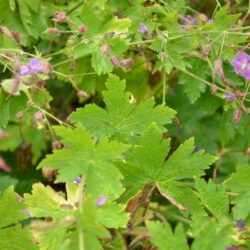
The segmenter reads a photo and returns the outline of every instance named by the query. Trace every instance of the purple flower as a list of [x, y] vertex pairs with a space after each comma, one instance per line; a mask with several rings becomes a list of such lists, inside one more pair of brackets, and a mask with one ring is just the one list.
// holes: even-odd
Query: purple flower
[[147, 27], [142, 23], [140, 23], [139, 26], [138, 30], [140, 33], [144, 33], [147, 32]]
[[231, 64], [234, 68], [235, 73], [243, 77], [247, 80], [250, 80], [250, 58], [245, 52], [241, 51], [240, 52], [239, 51], [233, 59], [232, 58]]
[[227, 246], [225, 250], [237, 250], [237, 248], [233, 246], [228, 246], [228, 248]]
[[236, 224], [237, 228], [240, 229], [244, 228], [245, 225], [243, 219], [242, 221], [241, 219], [237, 221]]
[[44, 62], [40, 61], [36, 58], [31, 58], [33, 59], [30, 59], [27, 65], [21, 65], [20, 68], [20, 75], [23, 76], [30, 74], [39, 73], [45, 73], [45, 71], [44, 66], [45, 66]]
[[228, 100], [226, 101], [233, 102], [234, 100], [234, 98], [232, 94], [230, 93], [226, 93], [225, 95], [224, 93], [224, 98]]
[[30, 217], [34, 215], [26, 209], [24, 209], [19, 211], [20, 212], [21, 212], [26, 215]]
[[100, 196], [98, 200], [97, 200], [95, 204], [96, 206], [97, 207], [98, 207], [106, 203], [106, 197], [104, 196]]
[[77, 178], [73, 180], [73, 183], [79, 186], [81, 183], [81, 177], [77, 177]]

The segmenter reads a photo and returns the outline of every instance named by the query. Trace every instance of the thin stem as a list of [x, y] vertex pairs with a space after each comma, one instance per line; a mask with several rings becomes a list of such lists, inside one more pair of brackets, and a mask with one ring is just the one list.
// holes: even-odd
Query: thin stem
[[84, 1], [82, 1], [80, 2], [72, 8], [65, 14], [68, 15], [75, 11], [77, 9], [82, 5], [84, 4]]
[[249, 82], [248, 80], [246, 89], [244, 95], [244, 96], [242, 100], [244, 102], [245, 99], [248, 93], [250, 85], [250, 80]]
[[163, 79], [162, 80], [163, 90], [162, 93], [163, 91], [162, 96], [162, 105], [165, 106], [166, 104], [166, 72], [164, 71], [162, 73], [162, 77]]

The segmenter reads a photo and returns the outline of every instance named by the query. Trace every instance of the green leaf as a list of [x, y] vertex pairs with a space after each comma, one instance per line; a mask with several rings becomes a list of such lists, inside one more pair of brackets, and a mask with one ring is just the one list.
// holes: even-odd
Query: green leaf
[[127, 32], [131, 24], [131, 20], [129, 18], [125, 18], [119, 19], [116, 17], [114, 17], [114, 18], [107, 22], [102, 29], [103, 34], [104, 33], [108, 33], [112, 32], [119, 33]]
[[214, 27], [219, 30], [224, 30], [228, 28], [238, 20], [241, 15], [241, 13], [237, 14], [231, 15], [228, 14], [228, 6], [225, 5], [225, 6], [220, 9], [216, 14], [214, 18]]
[[32, 232], [24, 228], [23, 229], [21, 225], [18, 225], [18, 226], [6, 228], [0, 230], [0, 249], [7, 250], [28, 250], [26, 249], [33, 250], [37, 250], [39, 249], [37, 245], [36, 244], [32, 242]]
[[184, 230], [181, 224], [179, 224], [175, 227], [175, 231], [173, 232], [170, 225], [167, 223], [162, 225], [158, 222], [149, 221], [146, 223], [148, 230], [149, 228], [150, 238], [151, 242], [160, 250], [176, 250], [178, 249], [183, 250], [187, 250], [189, 249], [184, 231]]
[[[211, 250], [209, 249], [218, 250], [225, 250], [228, 245], [230, 247], [232, 230], [231, 225], [225, 224], [227, 225], [221, 225], [217, 223], [214, 221], [207, 219], [203, 224], [199, 226], [199, 232], [196, 236], [195, 234], [195, 239], [192, 245], [192, 250]], [[194, 220], [196, 219], [195, 217]]]
[[61, 217], [65, 215], [63, 208], [68, 206], [66, 205], [68, 205], [72, 207], [73, 210], [73, 204], [72, 206], [61, 196], [56, 192], [49, 186], [45, 186], [41, 183], [37, 183], [33, 185], [32, 190], [32, 194], [24, 194], [25, 204], [28, 210], [28, 211], [32, 213], [34, 217]]
[[231, 176], [225, 183], [226, 186], [231, 189], [231, 191], [236, 193], [238, 194], [237, 196], [233, 198], [232, 202], [235, 206], [233, 208], [233, 213], [235, 218], [238, 219], [243, 219], [243, 220], [249, 216], [250, 212], [250, 181], [249, 183], [250, 175], [250, 170], [249, 165], [238, 165], [235, 174], [234, 172]]
[[18, 202], [17, 199], [14, 194], [14, 188], [11, 186], [1, 194], [0, 199], [0, 211], [2, 218], [0, 221], [0, 228], [2, 228], [11, 225], [12, 223], [16, 223], [20, 220], [26, 218], [27, 216], [23, 213], [20, 211], [25, 208], [24, 207], [22, 203]]
[[201, 200], [203, 205], [211, 212], [212, 212], [215, 217], [219, 220], [223, 220], [224, 218], [228, 216], [229, 210], [229, 202], [228, 197], [223, 186], [221, 185], [217, 185], [217, 186], [213, 183], [211, 179], [206, 184], [205, 180], [200, 179], [196, 178], [195, 181], [195, 185], [197, 189], [199, 192], [197, 195], [199, 196]]
[[149, 183], [155, 183], [157, 187], [164, 197], [168, 199], [171, 203], [175, 205], [181, 210], [188, 210], [192, 213], [198, 212], [196, 213], [204, 214], [197, 198], [192, 191], [185, 186], [182, 180], [185, 179], [191, 179], [195, 176], [200, 176], [204, 174], [204, 170], [208, 168], [215, 160], [213, 156], [206, 154], [202, 151], [193, 153], [194, 147], [194, 141], [192, 138], [184, 142], [165, 162], [169, 149], [169, 140], [163, 140], [161, 130], [154, 124], [142, 135], [140, 145], [136, 145], [125, 154], [126, 163], [117, 163], [124, 177], [124, 184], [128, 189], [132, 188], [133, 190], [132, 194], [136, 193], [145, 185]]
[[76, 123], [80, 122], [89, 129], [92, 134], [96, 136], [111, 135], [119, 138], [120, 140], [127, 141], [133, 136], [142, 134], [152, 122], [155, 122], [163, 132], [165, 130], [163, 126], [170, 122], [176, 112], [167, 107], [161, 106], [154, 107], [155, 105], [154, 99], [152, 98], [137, 106], [131, 103], [129, 99], [129, 93], [124, 92], [125, 90], [125, 80], [121, 81], [118, 77], [111, 75], [106, 83], [107, 90], [103, 91], [104, 101], [106, 105], [106, 110], [99, 107], [94, 104], [86, 105], [86, 107], [77, 109], [76, 112], [72, 113], [69, 118], [71, 122]]
[[64, 149], [59, 150], [55, 150], [53, 154], [49, 155], [39, 164], [38, 168], [45, 167], [49, 167], [53, 169], [58, 170], [58, 174], [56, 182], [64, 182], [68, 180], [73, 180], [79, 176], [83, 177], [87, 192], [91, 193], [95, 198], [103, 195], [112, 199], [118, 197], [122, 190], [120, 180], [122, 176], [113, 163], [114, 159], [119, 159], [122, 153], [128, 149], [128, 146], [114, 141], [110, 141], [105, 137], [101, 138], [97, 143], [93, 141], [87, 130], [80, 124], [77, 128], [73, 129], [60, 127], [56, 127], [55, 130], [57, 134], [62, 140], [65, 146]]
[[9, 102], [10, 101], [6, 100], [7, 96], [4, 92], [0, 90], [0, 127], [5, 128], [6, 128], [7, 125], [9, 121], [10, 113], [10, 107]]

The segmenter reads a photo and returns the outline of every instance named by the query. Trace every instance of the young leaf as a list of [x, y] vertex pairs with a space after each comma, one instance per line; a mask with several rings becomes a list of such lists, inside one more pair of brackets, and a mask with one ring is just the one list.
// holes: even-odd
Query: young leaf
[[53, 154], [49, 155], [39, 164], [38, 168], [49, 167], [58, 171], [56, 182], [64, 182], [68, 180], [72, 180], [80, 176], [84, 179], [84, 183], [86, 186], [86, 190], [96, 198], [102, 195], [106, 196], [112, 199], [117, 198], [122, 191], [120, 180], [122, 176], [116, 167], [114, 166], [113, 161], [120, 158], [121, 154], [128, 149], [127, 145], [114, 141], [110, 141], [105, 137], [101, 138], [96, 144], [92, 139], [89, 133], [80, 123], [77, 128], [73, 129], [60, 127], [56, 127], [55, 130], [58, 136], [62, 138], [62, 142], [66, 146], [60, 150], [55, 150]]
[[131, 103], [129, 99], [129, 94], [125, 92], [125, 81], [121, 81], [118, 77], [111, 75], [106, 83], [107, 90], [103, 92], [104, 100], [106, 106], [106, 110], [101, 108], [94, 104], [86, 105], [86, 107], [77, 109], [76, 112], [72, 113], [69, 118], [71, 122], [76, 123], [80, 122], [90, 130], [92, 134], [96, 136], [109, 135], [115, 136], [124, 141], [129, 140], [130, 136], [142, 134], [153, 121], [159, 126], [162, 131], [165, 124], [170, 123], [175, 113], [176, 112], [167, 107], [161, 106], [154, 107], [155, 103], [152, 98], [137, 106]]
[[156, 221], [155, 222], [151, 221], [150, 221], [146, 223], [147, 227], [149, 230], [151, 241], [159, 250], [178, 250], [176, 249], [185, 250], [189, 250], [189, 246], [188, 246], [186, 237], [182, 225], [180, 224], [177, 225], [174, 232], [172, 231], [171, 226], [167, 223], [163, 225]]

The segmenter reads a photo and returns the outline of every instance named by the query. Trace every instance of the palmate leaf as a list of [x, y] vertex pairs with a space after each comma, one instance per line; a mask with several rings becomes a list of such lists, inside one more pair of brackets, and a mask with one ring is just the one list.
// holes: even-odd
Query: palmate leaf
[[185, 250], [189, 250], [189, 249], [185, 235], [184, 230], [181, 224], [177, 225], [175, 229], [175, 232], [172, 231], [171, 226], [167, 223], [163, 225], [156, 221], [156, 222], [149, 221], [148, 223], [147, 221], [147, 227], [149, 230], [151, 241], [155, 246], [157, 246], [159, 250], [178, 250], [176, 249]]
[[164, 125], [170, 123], [175, 113], [172, 109], [162, 106], [158, 106], [154, 107], [155, 105], [154, 99], [152, 98], [142, 103], [137, 106], [131, 103], [129, 99], [129, 93], [125, 93], [125, 81], [120, 81], [118, 77], [111, 75], [106, 83], [107, 90], [103, 91], [104, 101], [106, 105], [106, 109], [103, 109], [94, 104], [87, 105], [83, 108], [78, 108], [75, 112], [71, 114], [69, 118], [71, 122], [76, 123], [80, 122], [90, 130], [91, 134], [98, 136], [108, 135], [109, 136], [113, 136], [123, 141], [129, 141], [132, 136], [142, 134], [152, 122], [156, 123], [163, 132], [164, 130]]
[[13, 187], [9, 187], [8, 189], [4, 191], [0, 197], [0, 211], [1, 215], [0, 226], [0, 249], [4, 249], [9, 250], [17, 249], [24, 250], [29, 249], [33, 250], [38, 249], [36, 245], [32, 243], [32, 236], [31, 232], [27, 229], [21, 227], [21, 225], [14, 225], [21, 220], [28, 217], [21, 211], [24, 209], [24, 205], [22, 203], [18, 202], [15, 196]]
[[233, 208], [233, 213], [235, 218], [238, 219], [244, 219], [248, 217], [250, 213], [250, 181], [249, 183], [250, 177], [250, 169], [249, 165], [238, 165], [236, 171], [236, 173], [233, 173], [229, 179], [225, 182], [226, 186], [232, 190], [230, 191], [232, 191], [238, 194], [238, 195], [233, 198], [232, 202], [235, 206]]
[[56, 127], [55, 130], [57, 134], [61, 139], [65, 146], [62, 150], [54, 150], [53, 154], [49, 155], [39, 164], [38, 168], [49, 167], [58, 171], [56, 182], [64, 182], [68, 180], [72, 180], [82, 175], [87, 192], [91, 194], [96, 198], [102, 195], [109, 197], [111, 199], [117, 198], [122, 191], [120, 180], [122, 176], [116, 167], [114, 166], [113, 161], [120, 158], [121, 154], [128, 149], [127, 145], [114, 141], [110, 141], [105, 137], [101, 138], [96, 144], [92, 139], [90, 135], [84, 127], [79, 124], [77, 128], [73, 129], [60, 127]]
[[202, 151], [193, 153], [194, 147], [194, 141], [192, 138], [186, 141], [171, 155], [166, 162], [165, 159], [169, 150], [169, 140], [163, 140], [161, 130], [154, 124], [142, 135], [140, 144], [135, 146], [126, 153], [125, 158], [126, 162], [117, 164], [124, 177], [124, 184], [129, 191], [130, 187], [132, 190], [127, 198], [131, 198], [134, 195], [148, 183], [154, 183], [163, 196], [167, 198], [172, 203], [182, 210], [188, 210], [192, 213], [203, 213], [198, 199], [194, 194], [192, 190], [184, 186], [183, 179], [191, 179], [195, 176], [200, 176], [204, 174], [204, 170], [208, 168], [215, 160], [213, 156], [206, 154]]
[[222, 185], [217, 185], [217, 186], [213, 183], [211, 179], [206, 184], [205, 180], [200, 179], [196, 178], [195, 181], [195, 185], [197, 189], [199, 192], [197, 194], [201, 200], [203, 205], [219, 220], [222, 220], [229, 215], [229, 200], [224, 188]]

